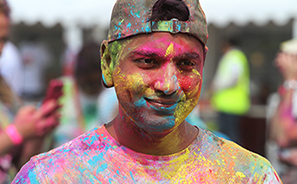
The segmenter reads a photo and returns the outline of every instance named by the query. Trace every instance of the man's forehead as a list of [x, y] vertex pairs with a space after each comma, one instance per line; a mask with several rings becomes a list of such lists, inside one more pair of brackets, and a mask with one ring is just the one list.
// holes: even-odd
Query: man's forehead
[[[142, 39], [131, 37], [130, 42], [126, 42], [128, 43], [123, 46], [123, 49], [124, 55], [127, 54], [131, 56], [140, 55], [148, 57], [171, 57], [177, 59], [177, 58], [181, 58], [202, 59], [203, 53], [203, 47], [201, 43], [197, 41], [197, 43], [189, 43], [189, 42], [193, 42], [195, 40], [188, 40], [188, 42], [186, 42], [187, 39], [183, 39], [183, 37], [173, 40], [169, 40], [163, 39], [165, 38], [161, 36], [157, 37], [160, 39], [153, 39], [149, 36], [147, 34], [146, 39], [147, 37], [149, 41], [147, 42]], [[158, 33], [161, 34], [170, 34], [168, 33]], [[155, 34], [159, 34], [157, 33], [152, 33]], [[178, 40], [178, 42], [174, 41]]]
[[182, 47], [186, 47], [189, 45], [197, 45], [195, 46], [202, 49], [203, 45], [199, 40], [192, 36], [188, 34], [180, 33], [174, 34], [163, 32], [154, 32], [156, 33], [142, 34], [136, 35], [125, 39], [118, 43], [122, 43], [123, 46], [140, 46], [140, 45], [145, 48], [149, 48], [149, 46], [153, 46], [156, 48], [162, 47], [164, 50], [164, 47], [168, 47], [171, 45], [172, 48]]

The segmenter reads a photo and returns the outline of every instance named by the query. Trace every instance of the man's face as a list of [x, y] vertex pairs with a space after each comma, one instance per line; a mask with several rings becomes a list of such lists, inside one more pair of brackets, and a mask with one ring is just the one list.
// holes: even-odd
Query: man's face
[[1, 13], [0, 14], [0, 54], [1, 54], [4, 44], [6, 41], [8, 37], [9, 31], [9, 26], [10, 22], [8, 17], [5, 14]]
[[120, 110], [125, 113], [140, 127], [149, 131], [156, 131], [160, 132], [170, 129], [179, 125], [193, 109], [197, 103], [199, 98], [202, 83], [203, 61], [203, 48], [201, 43], [195, 38], [185, 34], [174, 34], [157, 32], [152, 34], [135, 36], [127, 40], [123, 45], [118, 54], [118, 58], [114, 64], [114, 69], [112, 73], [112, 77], [120, 105]]

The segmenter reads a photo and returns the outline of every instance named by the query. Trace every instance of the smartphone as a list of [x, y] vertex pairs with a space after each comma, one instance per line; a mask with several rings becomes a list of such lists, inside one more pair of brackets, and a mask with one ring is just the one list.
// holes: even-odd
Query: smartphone
[[63, 83], [62, 81], [58, 79], [53, 79], [55, 80], [51, 80], [47, 89], [44, 99], [42, 100], [42, 104], [43, 104], [49, 100], [52, 99], [58, 100], [59, 97], [63, 95], [62, 89], [63, 87]]

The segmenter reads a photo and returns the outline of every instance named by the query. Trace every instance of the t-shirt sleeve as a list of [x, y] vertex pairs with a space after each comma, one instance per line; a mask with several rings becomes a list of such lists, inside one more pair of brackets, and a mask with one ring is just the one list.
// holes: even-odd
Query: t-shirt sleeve
[[263, 183], [266, 184], [282, 184], [282, 182], [275, 170], [274, 171], [273, 167], [271, 172], [267, 173], [267, 177], [265, 179]]
[[17, 174], [12, 183], [13, 184], [37, 184], [42, 182], [39, 182], [39, 179], [34, 160], [32, 158], [30, 161], [25, 164]]
[[[282, 182], [277, 173], [274, 169], [272, 165], [271, 165], [269, 161], [264, 158], [263, 159], [262, 161], [259, 161], [264, 164], [265, 162], [265, 165], [259, 164], [260, 168], [258, 168], [258, 171], [262, 170], [262, 177], [259, 177], [261, 183], [266, 184], [282, 184]], [[255, 182], [255, 177], [257, 177], [257, 172], [255, 172], [254, 175], [254, 180]]]

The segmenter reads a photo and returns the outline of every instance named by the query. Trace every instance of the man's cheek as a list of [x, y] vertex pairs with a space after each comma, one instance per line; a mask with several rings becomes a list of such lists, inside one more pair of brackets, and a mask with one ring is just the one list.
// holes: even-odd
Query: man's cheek
[[202, 82], [202, 80], [199, 76], [198, 78], [194, 76], [186, 76], [188, 77], [184, 77], [180, 78], [179, 82], [180, 86], [186, 94], [187, 93], [191, 93], [196, 92], [201, 88]]
[[132, 90], [136, 93], [141, 93], [142, 89], [143, 91], [144, 81], [142, 75], [141, 75], [138, 73], [134, 73], [132, 74], [128, 74], [127, 76], [126, 85]]

